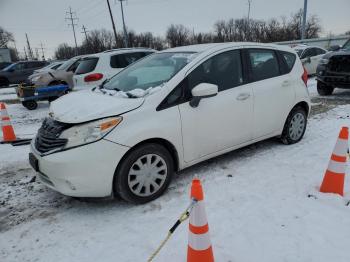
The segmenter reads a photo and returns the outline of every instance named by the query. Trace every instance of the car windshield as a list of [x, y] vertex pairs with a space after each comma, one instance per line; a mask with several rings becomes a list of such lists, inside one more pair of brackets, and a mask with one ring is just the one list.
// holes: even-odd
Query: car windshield
[[139, 89], [145, 90], [149, 88], [159, 86], [168, 81], [192, 60], [195, 58], [196, 53], [190, 52], [168, 52], [164, 53], [157, 53], [149, 56], [129, 66], [113, 77], [102, 87], [108, 89], [128, 92], [132, 90]]
[[57, 70], [65, 70], [69, 68], [77, 59], [78, 58], [72, 58], [66, 61], [57, 68]]
[[350, 50], [350, 38], [343, 46], [342, 48], [346, 50]]
[[11, 64], [3, 69], [3, 71], [7, 71], [12, 68], [17, 64], [15, 63], [13, 64]]

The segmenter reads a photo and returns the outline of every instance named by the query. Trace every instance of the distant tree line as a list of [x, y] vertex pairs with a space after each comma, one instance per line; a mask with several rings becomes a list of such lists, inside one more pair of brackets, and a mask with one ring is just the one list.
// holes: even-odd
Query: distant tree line
[[[279, 19], [274, 18], [267, 21], [254, 19], [249, 20], [245, 18], [238, 19], [220, 20], [215, 23], [213, 27], [214, 30], [209, 32], [201, 32], [195, 33], [187, 27], [181, 24], [171, 24], [167, 29], [165, 37], [154, 36], [151, 32], [137, 34], [132, 30], [128, 30], [128, 47], [148, 47], [159, 50], [166, 48], [194, 44], [221, 42], [242, 41], [265, 42], [275, 42], [301, 39], [301, 31], [302, 9], [287, 18], [283, 17]], [[117, 40], [115, 41], [114, 35], [111, 31], [104, 29], [94, 30], [88, 33], [86, 38], [78, 48], [77, 53], [81, 55], [84, 54], [95, 53], [115, 48], [120, 48], [124, 46], [122, 31], [117, 33]], [[321, 30], [320, 22], [317, 16], [311, 15], [308, 19], [306, 25], [306, 38], [314, 38], [318, 37]], [[55, 52], [56, 59], [68, 59], [76, 54], [75, 48], [64, 43], [59, 45]]]

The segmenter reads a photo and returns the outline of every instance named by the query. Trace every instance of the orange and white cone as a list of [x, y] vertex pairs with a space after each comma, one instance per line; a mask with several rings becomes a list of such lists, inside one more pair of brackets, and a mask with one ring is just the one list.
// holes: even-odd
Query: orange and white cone
[[189, 238], [188, 243], [187, 262], [213, 262], [214, 258], [209, 233], [209, 229], [205, 210], [204, 201], [203, 202], [204, 196], [200, 180], [198, 179], [193, 179], [191, 189], [191, 198], [199, 201], [194, 205], [189, 218]]
[[6, 107], [4, 103], [0, 103], [1, 119], [1, 126], [3, 134], [3, 141], [1, 142], [9, 142], [16, 141], [16, 136], [14, 132], [14, 130], [11, 124], [10, 118], [7, 112]]
[[349, 131], [348, 127], [342, 127], [332, 155], [327, 169], [322, 183], [320, 188], [320, 192], [327, 193], [335, 193], [343, 196], [344, 185], [346, 165], [348, 148], [349, 147], [348, 143], [349, 137]]

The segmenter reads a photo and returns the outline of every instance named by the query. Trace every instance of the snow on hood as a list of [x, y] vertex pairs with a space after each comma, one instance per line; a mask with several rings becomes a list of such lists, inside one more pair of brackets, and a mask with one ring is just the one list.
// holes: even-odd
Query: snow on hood
[[122, 98], [131, 98], [129, 97], [136, 98], [140, 98], [150, 95], [159, 91], [162, 87], [163, 86], [159, 86], [155, 87], [151, 87], [145, 90], [141, 89], [135, 89], [127, 92], [121, 91], [112, 90], [108, 89], [95, 89], [95, 92], [98, 92], [109, 95], [110, 96], [114, 96]]
[[102, 118], [122, 114], [140, 107], [144, 103], [144, 98], [130, 98], [126, 99], [119, 96], [113, 96], [104, 94], [100, 92], [94, 92], [90, 90], [79, 91], [68, 94], [52, 102], [49, 115], [55, 120], [66, 123], [80, 123]]

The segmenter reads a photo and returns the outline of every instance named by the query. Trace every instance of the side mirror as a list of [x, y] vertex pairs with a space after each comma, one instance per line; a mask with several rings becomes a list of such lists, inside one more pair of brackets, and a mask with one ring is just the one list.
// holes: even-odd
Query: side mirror
[[200, 100], [204, 98], [207, 98], [215, 96], [218, 94], [218, 86], [213, 84], [205, 83], [200, 83], [192, 89], [191, 94], [192, 94], [192, 98], [189, 104], [190, 104], [191, 107], [198, 107]]
[[337, 51], [341, 49], [341, 46], [339, 45], [334, 45], [329, 47], [329, 51]]

